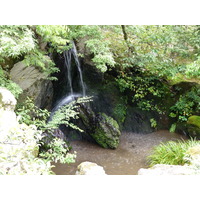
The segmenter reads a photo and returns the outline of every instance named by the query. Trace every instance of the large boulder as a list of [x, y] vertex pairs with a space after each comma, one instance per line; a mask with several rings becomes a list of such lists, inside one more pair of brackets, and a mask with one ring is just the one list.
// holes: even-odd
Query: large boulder
[[100, 113], [97, 118], [96, 122], [96, 126], [95, 130], [91, 135], [95, 140], [95, 141], [103, 147], [105, 148], [109, 148], [114, 149], [118, 147], [119, 143], [119, 137], [121, 134], [121, 132], [119, 130], [119, 126], [117, 122], [111, 117], [108, 116], [104, 113]]
[[115, 149], [119, 144], [119, 137], [121, 134], [118, 123], [111, 117], [106, 115], [105, 113], [101, 113], [95, 114], [90, 107], [85, 105], [81, 105], [80, 108], [80, 121], [81, 119], [83, 125], [82, 127], [86, 134], [93, 138], [98, 144], [104, 148], [108, 148]]
[[186, 130], [188, 135], [193, 138], [200, 139], [200, 116], [192, 115], [194, 116], [190, 116], [188, 119], [187, 124], [185, 124]]
[[52, 83], [50, 80], [46, 80], [48, 75], [40, 71], [37, 67], [31, 66], [27, 67], [22, 61], [17, 63], [16, 63], [10, 72], [11, 80], [18, 84], [21, 88], [23, 91], [18, 100], [19, 102], [23, 102], [27, 96], [31, 97], [34, 101], [36, 106], [40, 107], [41, 108], [45, 108], [49, 109], [52, 101], [53, 93], [53, 88]]
[[104, 171], [103, 167], [100, 166], [95, 163], [86, 161], [87, 162], [82, 162], [77, 168], [76, 175], [106, 175], [105, 171]]
[[173, 165], [161, 164], [157, 164], [152, 167], [147, 169], [142, 168], [138, 171], [138, 175], [190, 175], [195, 174], [195, 170], [192, 168], [188, 166]]

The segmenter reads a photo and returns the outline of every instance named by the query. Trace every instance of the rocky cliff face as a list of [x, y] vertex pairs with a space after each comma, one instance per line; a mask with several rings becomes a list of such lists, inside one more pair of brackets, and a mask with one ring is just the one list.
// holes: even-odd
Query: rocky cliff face
[[53, 93], [53, 88], [51, 80], [47, 80], [47, 75], [38, 70], [37, 67], [32, 66], [26, 67], [22, 60], [21, 62], [16, 63], [11, 70], [10, 73], [11, 80], [18, 84], [21, 87], [23, 91], [19, 98], [19, 103], [24, 101], [28, 95], [30, 97], [34, 100], [36, 106], [43, 108], [50, 109], [52, 101]]

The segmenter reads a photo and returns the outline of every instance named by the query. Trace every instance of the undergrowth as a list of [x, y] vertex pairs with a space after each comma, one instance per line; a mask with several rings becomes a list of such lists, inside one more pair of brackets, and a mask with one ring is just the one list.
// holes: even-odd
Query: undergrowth
[[154, 148], [152, 154], [147, 158], [148, 160], [149, 166], [152, 167], [153, 165], [160, 164], [179, 165], [183, 165], [187, 163], [188, 163], [188, 161], [184, 159], [185, 154], [189, 148], [198, 145], [200, 145], [200, 141], [194, 140], [196, 139], [190, 139], [192, 140], [182, 141], [184, 140], [173, 141], [169, 141], [165, 143], [162, 143]]

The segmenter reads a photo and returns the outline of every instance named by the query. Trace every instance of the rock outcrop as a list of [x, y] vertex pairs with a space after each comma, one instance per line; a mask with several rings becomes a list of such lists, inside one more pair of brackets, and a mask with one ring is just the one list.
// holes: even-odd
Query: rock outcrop
[[95, 140], [96, 142], [102, 146], [102, 147], [107, 148], [116, 149], [119, 144], [119, 137], [121, 134], [121, 132], [119, 130], [119, 126], [117, 122], [111, 117], [108, 116], [104, 113], [99, 113], [99, 114], [96, 119], [96, 126], [94, 132], [91, 133], [91, 135]]
[[20, 95], [18, 102], [23, 102], [27, 96], [31, 97], [34, 101], [36, 106], [40, 107], [41, 108], [45, 108], [49, 109], [50, 108], [53, 96], [53, 88], [51, 80], [47, 80], [47, 74], [43, 73], [37, 69], [37, 67], [32, 66], [26, 67], [22, 60], [21, 62], [16, 63], [10, 72], [11, 80], [18, 84], [24, 92]]
[[105, 113], [101, 113], [95, 114], [90, 107], [85, 105], [81, 105], [80, 110], [80, 118], [82, 122], [83, 126], [82, 125], [84, 131], [94, 139], [98, 144], [104, 148], [108, 148], [115, 149], [119, 144], [119, 137], [121, 134], [118, 123], [111, 117], [107, 116]]
[[186, 130], [188, 135], [193, 138], [200, 139], [200, 116], [192, 115], [194, 116], [191, 116], [189, 117], [186, 125], [184, 126], [186, 126]]
[[87, 162], [82, 162], [77, 168], [76, 175], [106, 175], [105, 171], [104, 171], [103, 167], [100, 166], [95, 163], [86, 161]]

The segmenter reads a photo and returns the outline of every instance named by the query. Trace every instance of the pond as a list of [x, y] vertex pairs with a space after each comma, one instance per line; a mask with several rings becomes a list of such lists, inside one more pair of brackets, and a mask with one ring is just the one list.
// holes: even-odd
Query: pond
[[138, 170], [141, 168], [148, 168], [146, 157], [151, 154], [153, 147], [161, 143], [161, 142], [165, 142], [171, 140], [176, 141], [174, 140], [181, 139], [186, 140], [187, 138], [186, 136], [175, 133], [171, 133], [166, 130], [162, 130], [147, 134], [141, 134], [122, 132], [122, 135], [120, 137], [120, 143], [117, 149], [113, 150], [114, 149], [105, 149], [101, 147], [96, 144], [85, 141], [72, 141], [70, 142], [73, 148], [73, 151], [77, 152], [76, 162], [72, 164], [68, 164], [52, 163], [56, 166], [52, 170], [58, 175], [75, 175], [76, 170], [78, 165], [82, 162], [87, 161], [94, 162], [103, 167], [107, 175], [137, 175]]

